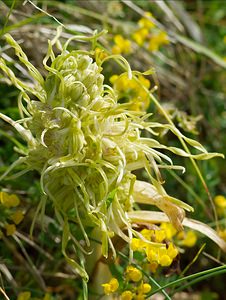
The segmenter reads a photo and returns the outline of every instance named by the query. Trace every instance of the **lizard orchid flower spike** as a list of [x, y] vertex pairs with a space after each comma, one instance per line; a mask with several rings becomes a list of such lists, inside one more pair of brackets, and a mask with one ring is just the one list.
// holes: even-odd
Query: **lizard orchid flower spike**
[[[132, 228], [132, 222], [142, 221], [149, 217], [148, 212], [135, 212], [134, 207], [134, 202], [154, 205], [164, 212], [161, 218], [172, 222], [178, 230], [182, 230], [182, 224], [187, 225], [188, 221], [184, 217], [184, 210], [193, 211], [190, 206], [175, 198], [168, 195], [162, 186], [159, 168], [182, 169], [182, 167], [174, 166], [170, 157], [165, 154], [167, 151], [179, 155], [196, 159], [208, 159], [214, 156], [221, 156], [216, 153], [207, 153], [204, 147], [197, 142], [184, 136], [172, 125], [147, 121], [148, 115], [144, 112], [130, 110], [131, 103], [118, 103], [117, 92], [111, 87], [104, 84], [103, 65], [110, 59], [115, 59], [127, 72], [129, 78], [134, 78], [139, 84], [139, 72], [132, 72], [127, 61], [119, 55], [113, 55], [94, 61], [95, 51], [76, 50], [68, 51], [69, 42], [74, 39], [95, 42], [102, 33], [89, 37], [75, 36], [62, 45], [59, 39], [61, 30], [58, 29], [57, 35], [49, 44], [47, 55], [42, 62], [47, 73], [44, 78], [37, 69], [32, 65], [19, 45], [9, 34], [5, 35], [6, 40], [14, 49], [21, 63], [27, 67], [33, 82], [26, 82], [19, 79], [7, 65], [4, 59], [0, 58], [0, 68], [15, 86], [21, 91], [18, 102], [21, 119], [15, 121], [0, 112], [0, 117], [14, 127], [19, 133], [26, 144], [27, 149], [17, 149], [22, 156], [1, 176], [1, 180], [18, 165], [24, 166], [24, 172], [33, 170], [40, 174], [40, 182], [45, 201], [41, 196], [39, 210], [47, 201], [52, 201], [56, 217], [63, 229], [62, 242], [62, 252], [66, 259], [82, 277], [88, 280], [88, 276], [83, 264], [69, 257], [67, 253], [68, 243], [70, 239], [79, 251], [87, 254], [90, 250], [90, 241], [88, 228], [92, 227], [100, 232], [102, 247], [102, 254], [107, 258], [110, 247], [114, 255], [116, 255], [112, 238], [116, 234], [130, 244], [133, 235], [145, 239], [141, 234]], [[200, 152], [194, 155], [188, 153], [181, 149], [160, 144], [156, 138], [156, 131], [165, 127], [189, 145]], [[70, 226], [71, 221], [79, 228], [83, 235], [86, 247], [82, 247], [78, 240], [72, 234]], [[149, 177], [149, 182], [137, 181], [133, 172], [139, 169], [145, 169]], [[149, 219], [158, 222], [159, 213], [152, 212]], [[148, 131], [150, 137], [143, 137], [140, 131]], [[55, 55], [53, 48], [54, 44], [58, 49], [59, 54]], [[153, 243], [161, 248], [162, 243]], [[222, 242], [217, 243], [222, 246]]]

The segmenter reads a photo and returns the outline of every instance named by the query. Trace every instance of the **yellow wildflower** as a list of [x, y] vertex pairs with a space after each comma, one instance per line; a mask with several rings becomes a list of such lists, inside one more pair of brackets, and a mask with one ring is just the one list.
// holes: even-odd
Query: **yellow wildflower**
[[128, 266], [126, 270], [126, 274], [128, 279], [133, 281], [136, 282], [140, 281], [142, 277], [142, 275], [141, 271], [136, 268], [132, 266]]
[[174, 259], [178, 254], [178, 250], [171, 242], [167, 250], [167, 255], [172, 259]]
[[3, 205], [8, 208], [13, 207], [15, 207], [19, 205], [20, 203], [20, 201], [17, 195], [14, 194], [10, 195], [4, 192], [0, 192], [0, 201], [2, 204]]
[[160, 256], [159, 260], [159, 264], [164, 267], [170, 266], [172, 262], [172, 260], [169, 256], [165, 254], [165, 255]]
[[155, 241], [160, 243], [166, 238], [166, 234], [164, 230], [155, 230]]
[[195, 232], [193, 230], [189, 230], [185, 235], [185, 237], [182, 241], [181, 244], [184, 246], [188, 247], [192, 247], [196, 244], [197, 240], [197, 236]]
[[127, 54], [131, 52], [132, 50], [131, 45], [131, 41], [127, 39], [124, 39], [123, 36], [119, 35], [115, 35], [114, 38], [115, 45], [112, 48], [112, 53], [115, 54], [123, 54], [121, 53]]
[[133, 298], [133, 293], [131, 291], [127, 290], [128, 291], [124, 291], [121, 295], [121, 300], [132, 300]]
[[174, 226], [170, 223], [161, 223], [160, 228], [164, 230], [166, 235], [166, 238], [170, 240], [171, 240], [173, 236], [177, 233], [177, 231]]
[[135, 296], [135, 300], [145, 300], [145, 295], [143, 294], [139, 294]]
[[149, 34], [149, 32], [147, 28], [141, 28], [137, 30], [133, 33], [132, 37], [136, 43], [140, 46], [142, 46], [144, 43]]
[[152, 287], [151, 286], [150, 284], [146, 283], [142, 283], [139, 287], [138, 289], [139, 293], [146, 294], [150, 292]]
[[27, 292], [23, 292], [19, 293], [18, 298], [17, 296], [17, 300], [29, 300], [31, 296], [31, 294], [28, 290]]
[[221, 238], [226, 241], [226, 229], [222, 229], [218, 230], [218, 233]]
[[104, 293], [107, 295], [110, 295], [108, 294], [113, 293], [118, 289], [119, 285], [118, 280], [116, 278], [112, 278], [108, 283], [102, 284], [102, 285], [104, 289]]
[[223, 39], [223, 41], [226, 45], [226, 34]]
[[214, 197], [214, 201], [216, 205], [220, 208], [226, 208], [226, 198], [222, 195], [216, 195], [218, 196]]
[[146, 250], [146, 253], [148, 261], [151, 262], [155, 261], [158, 262], [158, 252], [157, 248], [156, 248], [152, 246], [148, 246]]
[[152, 16], [153, 15], [149, 12], [145, 12], [144, 17], [142, 18], [138, 21], [138, 25], [142, 28], [150, 29], [155, 27], [155, 26], [154, 22], [147, 18], [151, 18]]
[[102, 49], [98, 47], [96, 48], [95, 49], [95, 60], [98, 61], [102, 61], [106, 56], [107, 58], [107, 53]]
[[141, 240], [137, 238], [132, 238], [131, 243], [131, 245], [130, 246], [133, 251], [143, 251], [144, 246], [144, 242]]
[[148, 89], [150, 86], [150, 81], [143, 76], [138, 74], [137, 78], [140, 82], [141, 84], [138, 83], [135, 78], [129, 79], [127, 73], [125, 73], [119, 76], [117, 75], [113, 75], [110, 79], [110, 82], [114, 85], [114, 89], [118, 92], [119, 96], [120, 99], [121, 95], [124, 99], [126, 97], [131, 103], [131, 109], [134, 110], [138, 110], [142, 111], [146, 110], [149, 105], [149, 98], [148, 94], [144, 89], [142, 86], [146, 87]]
[[6, 224], [5, 227], [6, 231], [6, 235], [9, 236], [13, 235], [14, 234], [16, 230], [16, 226], [13, 224]]
[[154, 273], [155, 273], [158, 267], [158, 262], [154, 261], [152, 261], [149, 266], [151, 272]]
[[143, 229], [141, 232], [141, 234], [145, 237], [143, 238], [147, 238], [146, 239], [151, 241], [152, 237], [153, 235], [154, 237], [154, 230]]
[[21, 210], [17, 210], [14, 214], [13, 212], [13, 216], [12, 214], [11, 217], [10, 217], [13, 222], [17, 225], [23, 220], [24, 216], [23, 212]]
[[161, 32], [152, 36], [149, 42], [148, 50], [149, 49], [151, 51], [158, 51], [158, 50], [160, 46], [165, 44], [169, 44], [169, 39], [167, 34], [165, 33], [167, 32], [162, 31]]

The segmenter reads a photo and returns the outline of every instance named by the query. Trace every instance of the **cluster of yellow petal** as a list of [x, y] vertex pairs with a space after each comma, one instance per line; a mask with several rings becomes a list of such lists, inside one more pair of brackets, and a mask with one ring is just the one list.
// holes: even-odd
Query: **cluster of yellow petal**
[[115, 45], [112, 48], [112, 53], [115, 54], [128, 54], [132, 52], [131, 43], [131, 41], [127, 39], [126, 39], [121, 35], [115, 35], [114, 37], [114, 41]]
[[161, 31], [157, 33], [152, 35], [149, 42], [148, 49], [151, 51], [158, 51], [160, 47], [160, 46], [169, 44], [169, 39], [167, 33], [163, 31]]
[[[9, 210], [10, 215], [9, 218], [15, 224], [7, 224], [5, 225], [6, 235], [9, 236], [13, 235], [14, 234], [16, 230], [16, 226], [14, 225], [18, 225], [23, 220], [24, 216], [23, 212], [21, 210], [17, 209], [18, 210], [11, 212], [13, 211]], [[1, 191], [0, 194], [0, 202], [6, 209], [10, 209], [16, 207], [20, 204], [20, 201], [17, 195], [13, 194], [11, 194], [11, 195], [5, 192]]]
[[214, 197], [214, 202], [216, 205], [217, 212], [219, 216], [225, 216], [226, 214], [226, 197], [225, 197], [222, 195], [218, 195]]
[[[144, 229], [140, 232], [147, 241], [137, 238], [132, 238], [130, 247], [133, 251], [137, 251], [145, 253], [146, 257], [150, 264], [150, 269], [154, 274], [158, 267], [158, 266], [167, 267], [171, 265], [174, 259], [175, 259], [179, 252], [175, 245], [172, 242], [172, 239], [175, 235], [175, 238], [179, 245], [187, 247], [193, 247], [197, 241], [197, 237], [196, 233], [192, 230], [185, 232], [181, 232], [177, 233], [176, 229], [174, 227], [171, 223], [162, 223], [159, 229], [154, 230], [152, 229]], [[159, 243], [163, 243], [163, 247], [159, 247], [149, 243], [149, 241]], [[171, 241], [170, 243], [165, 244], [166, 241]]]
[[148, 44], [148, 49], [151, 51], [158, 51], [161, 46], [164, 45], [169, 44], [169, 39], [167, 33], [161, 30], [157, 29], [155, 24], [154, 23], [150, 18], [152, 18], [152, 14], [150, 12], [146, 12], [144, 17], [139, 20], [138, 23], [139, 27], [132, 35], [133, 40], [140, 46], [143, 46], [146, 41]]
[[107, 296], [108, 295], [115, 292], [118, 288], [119, 287], [119, 283], [117, 279], [115, 278], [113, 278], [107, 283], [102, 284], [102, 285], [104, 289], [104, 292]]
[[218, 208], [225, 209], [226, 207], [226, 198], [222, 195], [217, 195], [214, 199], [214, 201]]
[[151, 264], [152, 268], [151, 271], [155, 272], [158, 265], [163, 266], [163, 267], [170, 266], [173, 261], [173, 260], [178, 254], [178, 250], [171, 242], [167, 248], [163, 243], [163, 247], [159, 247], [148, 243], [148, 241], [152, 241], [160, 243], [164, 241], [167, 236], [166, 231], [162, 230], [154, 230], [142, 229], [141, 233], [147, 241], [147, 242], [144, 241], [140, 239], [134, 238], [132, 239], [131, 244], [131, 249], [134, 251], [144, 251], [146, 254], [148, 260]]
[[132, 266], [128, 266], [126, 270], [126, 276], [127, 280], [132, 280], [130, 281], [136, 282], [140, 281], [142, 279], [142, 275], [141, 271], [136, 268]]
[[20, 203], [20, 201], [17, 195], [14, 194], [10, 195], [8, 193], [4, 192], [0, 192], [0, 201], [2, 205], [8, 208], [15, 207], [19, 205]]
[[163, 247], [161, 248], [150, 245], [147, 246], [145, 250], [147, 257], [148, 261], [151, 263], [155, 262], [161, 266], [166, 267], [171, 265], [173, 261], [173, 260], [178, 254], [178, 250], [171, 242], [168, 247], [169, 248]]
[[127, 73], [123, 73], [122, 75], [114, 75], [110, 78], [110, 82], [113, 84], [114, 88], [117, 91], [119, 98], [129, 99], [127, 100], [131, 102], [131, 109], [137, 111], [144, 111], [148, 108], [149, 104], [149, 97], [147, 93], [142, 86], [143, 86], [148, 89], [150, 88], [150, 81], [143, 76], [144, 75], [138, 75], [137, 77], [137, 81], [135, 78], [129, 79]]

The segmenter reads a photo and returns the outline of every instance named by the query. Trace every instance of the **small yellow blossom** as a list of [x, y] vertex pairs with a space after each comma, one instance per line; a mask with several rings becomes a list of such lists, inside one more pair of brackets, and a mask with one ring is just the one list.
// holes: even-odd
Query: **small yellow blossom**
[[31, 293], [27, 291], [28, 292], [22, 292], [18, 295], [17, 300], [29, 300], [31, 296]]
[[156, 272], [158, 267], [158, 263], [156, 261], [152, 261], [152, 263], [151, 261], [149, 267], [151, 272], [154, 273]]
[[141, 28], [137, 30], [133, 33], [132, 37], [135, 42], [140, 46], [142, 46], [147, 38], [149, 34], [149, 32], [147, 28]]
[[181, 244], [184, 246], [188, 247], [192, 247], [196, 244], [197, 240], [197, 236], [195, 232], [192, 230], [190, 230], [185, 234], [185, 238], [182, 240]]
[[171, 242], [167, 250], [167, 255], [172, 259], [174, 259], [178, 254], [178, 250]]
[[144, 237], [145, 238], [150, 241], [152, 240], [152, 237], [154, 237], [154, 230], [144, 229], [141, 231], [141, 233]]
[[152, 246], [148, 246], [146, 250], [146, 252], [147, 258], [149, 262], [154, 262], [152, 261], [158, 262], [158, 252], [156, 248]]
[[124, 39], [123, 36], [119, 35], [115, 35], [114, 38], [115, 45], [112, 48], [112, 53], [115, 54], [127, 54], [131, 52], [132, 50], [131, 45], [131, 41], [127, 39]]
[[13, 207], [15, 207], [19, 205], [20, 203], [20, 201], [17, 195], [14, 194], [10, 195], [4, 192], [0, 192], [0, 201], [2, 204], [3, 205], [8, 208]]
[[219, 236], [224, 240], [226, 241], [226, 229], [220, 229], [218, 232]]
[[9, 236], [13, 235], [14, 234], [16, 230], [16, 226], [13, 224], [6, 224], [5, 227], [6, 231], [6, 235]]
[[136, 295], [134, 299], [137, 300], [145, 300], [145, 295], [143, 294], [138, 293], [140, 294]]
[[101, 61], [105, 58], [107, 57], [107, 53], [103, 50], [102, 49], [97, 47], [95, 50], [95, 60], [97, 61]]
[[161, 223], [160, 228], [164, 230], [166, 235], [166, 238], [170, 240], [171, 240], [173, 236], [177, 233], [177, 231], [174, 226], [170, 223]]
[[121, 298], [119, 299], [124, 300], [132, 300], [133, 298], [133, 293], [131, 291], [127, 290], [128, 291], [124, 291], [121, 295]]
[[142, 276], [142, 275], [141, 271], [136, 268], [132, 266], [128, 266], [126, 270], [126, 274], [128, 279], [134, 281], [132, 282], [137, 282], [141, 280]]
[[150, 292], [152, 288], [150, 284], [146, 283], [142, 283], [139, 287], [138, 289], [139, 293], [146, 294]]
[[166, 234], [164, 230], [155, 230], [155, 241], [160, 243], [166, 238]]
[[223, 39], [223, 41], [226, 45], [226, 34]]
[[146, 16], [142, 18], [138, 21], [138, 25], [142, 28], [150, 29], [155, 27], [155, 26], [154, 22], [147, 18], [151, 18], [152, 16], [153, 15], [149, 12], [145, 12], [144, 16]]
[[166, 32], [161, 31], [160, 33], [153, 35], [150, 39], [148, 49], [151, 51], [158, 51], [160, 47], [161, 46], [165, 44], [169, 44], [169, 39], [167, 34], [166, 33]]
[[13, 216], [12, 214], [11, 217], [10, 217], [13, 222], [17, 225], [23, 220], [24, 216], [23, 212], [21, 210], [17, 210], [14, 214], [13, 212]]
[[132, 238], [130, 248], [134, 251], [143, 251], [144, 249], [144, 242], [141, 240], [137, 238]]
[[131, 104], [131, 108], [132, 110], [143, 111], [147, 109], [150, 101], [148, 93], [144, 90], [143, 86], [149, 89], [150, 85], [150, 81], [143, 76], [138, 74], [137, 78], [139, 82], [134, 78], [130, 79], [128, 77], [128, 73], [124, 73], [119, 76], [118, 75], [114, 75], [110, 78], [110, 82], [114, 85], [114, 89], [118, 92], [119, 96], [119, 98], [122, 97], [128, 99], [128, 100]]
[[159, 259], [159, 264], [164, 267], [170, 266], [172, 262], [172, 259], [167, 255], [162, 255]]
[[222, 195], [217, 195], [214, 199], [215, 204], [220, 208], [226, 208], [226, 198]]
[[116, 278], [112, 278], [108, 283], [102, 284], [102, 285], [104, 289], [104, 293], [107, 295], [110, 295], [108, 294], [113, 293], [118, 289], [119, 285], [118, 280]]

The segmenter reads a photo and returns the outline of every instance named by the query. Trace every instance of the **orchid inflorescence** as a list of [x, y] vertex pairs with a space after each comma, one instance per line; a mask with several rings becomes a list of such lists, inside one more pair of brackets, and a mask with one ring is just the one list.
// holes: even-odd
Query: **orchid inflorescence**
[[[26, 143], [26, 149], [16, 149], [21, 156], [0, 178], [6, 178], [11, 169], [24, 166], [24, 172], [19, 171], [18, 176], [29, 171], [39, 172], [42, 195], [37, 211], [44, 208], [46, 201], [52, 201], [56, 217], [62, 228], [62, 252], [68, 263], [72, 265], [75, 271], [88, 281], [88, 275], [82, 262], [82, 255], [89, 253], [90, 242], [89, 229], [94, 227], [99, 233], [103, 257], [108, 257], [110, 247], [113, 257], [118, 256], [112, 238], [117, 235], [129, 244], [132, 252], [136, 238], [145, 244], [147, 256], [150, 261], [153, 250], [159, 255], [158, 264], [169, 265], [178, 252], [171, 244], [167, 249], [161, 238], [154, 241], [146, 237], [132, 225], [136, 223], [163, 222], [171, 222], [177, 230], [182, 230], [182, 224], [193, 227], [192, 220], [184, 220], [184, 210], [193, 211], [189, 205], [167, 194], [161, 182], [160, 169], [172, 169], [184, 171], [183, 167], [175, 166], [166, 152], [196, 159], [207, 159], [220, 155], [216, 153], [208, 153], [201, 144], [185, 136], [171, 124], [162, 124], [150, 121], [151, 115], [146, 113], [144, 109], [137, 109], [136, 97], [132, 97], [123, 102], [119, 102], [121, 89], [116, 84], [121, 80], [130, 80], [133, 87], [139, 86], [139, 103], [145, 97], [145, 108], [154, 96], [149, 89], [148, 81], [143, 77], [153, 71], [142, 74], [131, 70], [127, 61], [119, 55], [109, 55], [95, 60], [95, 42], [101, 33], [89, 37], [75, 36], [62, 45], [60, 41], [61, 29], [58, 29], [57, 35], [49, 44], [43, 63], [47, 75], [43, 77], [39, 71], [31, 64], [20, 46], [9, 34], [5, 35], [7, 42], [13, 47], [18, 58], [27, 68], [34, 81], [28, 82], [20, 80], [7, 65], [4, 59], [0, 58], [0, 68], [20, 91], [18, 102], [21, 119], [16, 121], [1, 113], [0, 117], [14, 127], [19, 133]], [[169, 130], [200, 153], [193, 155], [179, 148], [163, 145], [157, 139], [158, 131], [164, 129]], [[113, 59], [121, 65], [125, 72], [115, 78], [113, 86], [107, 85], [104, 81], [104, 65], [109, 59]], [[93, 41], [93, 50], [68, 50], [71, 40]], [[153, 205], [159, 208], [163, 213], [152, 211], [135, 211], [134, 202]], [[78, 262], [67, 255], [67, 247], [69, 240], [73, 242], [78, 252]], [[82, 233], [85, 247], [81, 246], [80, 240], [73, 236], [70, 227], [73, 222]], [[133, 171], [145, 169], [149, 182], [138, 181]], [[211, 229], [210, 237], [225, 249], [223, 241]], [[195, 229], [204, 232], [206, 228], [196, 223]], [[59, 54], [54, 53], [55, 46]], [[144, 137], [143, 132], [149, 134]]]

